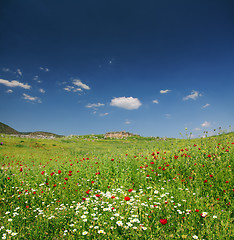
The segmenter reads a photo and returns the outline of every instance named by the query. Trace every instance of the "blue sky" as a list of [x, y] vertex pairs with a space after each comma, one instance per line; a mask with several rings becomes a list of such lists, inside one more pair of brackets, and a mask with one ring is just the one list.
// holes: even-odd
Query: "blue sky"
[[220, 127], [227, 130], [234, 125], [234, 14], [234, 2], [230, 0], [219, 1], [213, 0], [199, 1], [175, 0], [155, 1], [89, 0], [85, 1], [73, 0], [27, 0], [21, 1], [13, 0], [0, 2], [0, 26], [1, 30], [0, 45], [0, 121], [20, 131], [47, 131], [65, 135], [101, 134], [110, 131], [124, 130], [145, 136], [180, 137], [180, 132], [185, 133], [185, 128], [195, 136], [202, 136], [204, 131], [211, 131]]

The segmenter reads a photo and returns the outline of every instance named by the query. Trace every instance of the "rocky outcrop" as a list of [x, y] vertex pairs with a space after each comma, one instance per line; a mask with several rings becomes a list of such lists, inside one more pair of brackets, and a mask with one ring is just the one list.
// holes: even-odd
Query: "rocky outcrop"
[[114, 138], [119, 139], [126, 138], [132, 136], [136, 136], [138, 135], [134, 134], [124, 131], [120, 131], [122, 132], [109, 132], [104, 135], [104, 138]]

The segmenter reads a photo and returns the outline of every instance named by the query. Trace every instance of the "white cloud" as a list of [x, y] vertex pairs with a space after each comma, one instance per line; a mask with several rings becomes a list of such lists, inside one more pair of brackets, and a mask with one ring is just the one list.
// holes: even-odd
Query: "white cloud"
[[90, 103], [86, 105], [86, 108], [95, 108], [100, 107], [105, 105], [101, 103], [94, 103], [92, 104]]
[[168, 119], [172, 118], [171, 117], [171, 114], [164, 114], [164, 116]]
[[160, 93], [163, 94], [170, 92], [172, 90], [167, 89], [165, 90], [160, 90]]
[[131, 121], [127, 120], [126, 119], [125, 124], [129, 125], [130, 123], [131, 125]]
[[183, 98], [184, 101], [190, 99], [196, 100], [199, 96], [202, 96], [202, 94], [197, 91], [193, 90], [190, 95], [187, 96]]
[[206, 121], [200, 125], [203, 127], [208, 127], [212, 124], [211, 123]]
[[10, 81], [2, 79], [0, 79], [0, 84], [2, 84], [9, 87], [21, 87], [25, 89], [30, 89], [31, 87], [30, 85], [21, 83], [21, 82], [14, 80]]
[[69, 91], [69, 92], [73, 89], [75, 88], [71, 86], [68, 86], [64, 88], [65, 91]]
[[20, 69], [17, 69], [18, 76], [19, 74], [22, 78], [22, 73]]
[[10, 89], [5, 92], [7, 93], [12, 93], [14, 91]]
[[40, 67], [40, 70], [47, 72], [51, 71], [47, 68]]
[[109, 115], [109, 113], [102, 113], [98, 115], [101, 116], [101, 117]]
[[73, 84], [86, 90], [90, 90], [90, 87], [87, 85], [83, 83], [78, 79], [74, 79], [73, 82]]
[[10, 70], [9, 68], [3, 68], [2, 71], [7, 72], [11, 71]]
[[69, 86], [69, 85], [64, 88], [65, 91], [74, 92], [81, 92], [84, 90], [82, 89], [89, 90], [90, 90], [90, 87], [87, 85], [81, 82], [80, 80], [76, 79], [74, 80], [73, 81], [73, 85], [75, 86]]
[[41, 88], [40, 87], [39, 92], [44, 93], [45, 93], [45, 90]]
[[74, 92], [78, 92], [76, 91], [82, 92], [82, 89], [80, 88], [76, 88], [73, 86], [66, 86], [64, 89], [64, 90], [69, 92], [71, 91]]
[[37, 97], [33, 97], [27, 94], [23, 93], [23, 96], [25, 100], [29, 100], [29, 101], [41, 103], [41, 100]]
[[38, 82], [36, 83], [41, 83], [41, 80], [39, 80], [39, 76], [37, 75], [35, 76], [34, 76], [33, 80], [36, 81]]
[[138, 109], [142, 104], [139, 100], [138, 98], [128, 97], [118, 97], [120, 98], [116, 98], [112, 99], [110, 105], [113, 106], [126, 109], [129, 110]]
[[158, 104], [159, 104], [159, 101], [157, 100], [153, 100], [153, 103]]
[[202, 129], [198, 128], [195, 128], [194, 131], [200, 131]]
[[210, 104], [205, 104], [205, 105], [201, 107], [204, 109], [210, 106]]

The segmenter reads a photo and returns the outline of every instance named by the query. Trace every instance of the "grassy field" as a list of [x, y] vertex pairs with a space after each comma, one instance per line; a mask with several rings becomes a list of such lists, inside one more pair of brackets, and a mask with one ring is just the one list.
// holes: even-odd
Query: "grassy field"
[[124, 140], [108, 140], [101, 137], [88, 136], [80, 138], [59, 138], [55, 140], [16, 138], [5, 135], [0, 138], [0, 161], [1, 165], [0, 176], [0, 235], [2, 239], [132, 239], [233, 239], [233, 214], [232, 210], [233, 188], [234, 133], [214, 137], [198, 139], [169, 139], [165, 141], [161, 141], [151, 138], [132, 137]]

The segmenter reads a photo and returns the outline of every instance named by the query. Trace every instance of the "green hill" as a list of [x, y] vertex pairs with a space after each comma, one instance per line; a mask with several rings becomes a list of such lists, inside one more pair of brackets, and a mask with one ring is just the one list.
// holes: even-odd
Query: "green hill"
[[0, 133], [7, 134], [19, 134], [19, 132], [5, 124], [0, 122]]
[[4, 134], [12, 134], [25, 135], [29, 135], [31, 137], [35, 137], [39, 135], [45, 137], [61, 137], [63, 136], [52, 133], [40, 131], [32, 132], [19, 132], [9, 126], [5, 124], [0, 122], [0, 135], [1, 133]]

